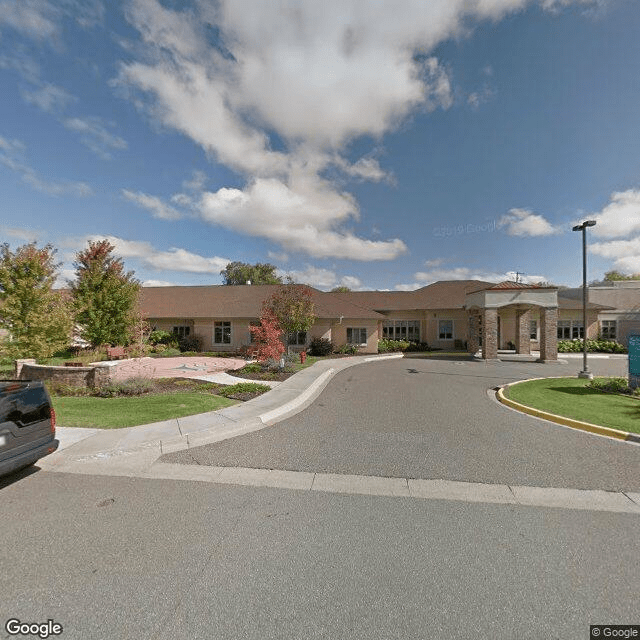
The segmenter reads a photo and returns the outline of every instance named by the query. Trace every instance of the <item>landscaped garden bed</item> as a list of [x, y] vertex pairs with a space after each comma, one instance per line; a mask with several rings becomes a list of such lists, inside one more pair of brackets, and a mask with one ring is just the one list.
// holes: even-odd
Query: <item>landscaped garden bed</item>
[[576, 378], [549, 378], [545, 379], [527, 381], [508, 386], [503, 393], [509, 399], [529, 407], [557, 415], [598, 425], [633, 433], [640, 433], [640, 397], [602, 391], [599, 386], [607, 386], [612, 379], [597, 379], [593, 381], [595, 385], [589, 380]]
[[59, 425], [65, 427], [83, 427], [116, 428], [133, 426], [213, 411], [254, 398], [269, 390], [269, 386], [250, 383], [242, 383], [228, 386], [196, 380], [181, 378], [134, 378], [97, 389], [50, 384], [49, 389]]

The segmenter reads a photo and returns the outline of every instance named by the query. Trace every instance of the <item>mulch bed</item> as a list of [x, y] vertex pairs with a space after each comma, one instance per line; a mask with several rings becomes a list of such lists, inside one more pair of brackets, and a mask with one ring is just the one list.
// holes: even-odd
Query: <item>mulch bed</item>
[[235, 377], [259, 382], [260, 381], [283, 381], [294, 375], [295, 371], [282, 371], [270, 372], [272, 371], [252, 373], [240, 372], [236, 370], [227, 370], [226, 373]]

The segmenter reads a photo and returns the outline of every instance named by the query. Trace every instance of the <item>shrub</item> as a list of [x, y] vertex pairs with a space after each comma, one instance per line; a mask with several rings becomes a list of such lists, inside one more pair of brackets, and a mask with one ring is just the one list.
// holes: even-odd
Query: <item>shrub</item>
[[126, 380], [107, 385], [96, 390], [94, 395], [101, 397], [132, 396], [142, 395], [153, 390], [154, 384], [152, 380], [148, 378], [138, 377], [133, 377]]
[[356, 345], [352, 345], [346, 344], [336, 350], [335, 353], [340, 354], [354, 355], [358, 353], [358, 346]]
[[407, 352], [422, 352], [431, 351], [427, 342], [410, 342], [408, 348], [404, 350]]
[[158, 354], [162, 357], [174, 357], [182, 355], [182, 354], [179, 350], [175, 348], [170, 347], [166, 349], [163, 352]]
[[270, 390], [269, 386], [251, 382], [239, 383], [225, 387], [217, 392], [217, 394], [226, 397], [242, 393], [246, 393], [265, 392]]
[[590, 381], [586, 386], [593, 389], [612, 393], [616, 393], [630, 395], [640, 395], [640, 387], [634, 390], [629, 386], [627, 378], [621, 377], [615, 377], [611, 378], [596, 378]]
[[[599, 340], [587, 339], [587, 351], [592, 352], [617, 353], [626, 353], [626, 348], [621, 344], [615, 341], [598, 339]], [[583, 343], [582, 339], [576, 339], [572, 340], [558, 340], [558, 352], [564, 353], [571, 352], [581, 352], [583, 349]]]
[[250, 363], [246, 365], [240, 370], [243, 373], [257, 373], [262, 372], [264, 368], [261, 364], [257, 363]]
[[329, 339], [316, 337], [312, 339], [309, 349], [309, 355], [316, 356], [325, 356], [330, 354], [334, 351], [334, 346]]
[[190, 336], [185, 336], [179, 339], [178, 343], [178, 347], [181, 352], [193, 351], [194, 352], [201, 352], [203, 347], [203, 338], [198, 335], [188, 335]]
[[52, 381], [47, 381], [45, 385], [51, 396], [71, 396], [75, 397], [92, 395], [95, 391], [84, 386], [75, 386], [63, 383]]
[[408, 341], [400, 340], [383, 339], [378, 341], [378, 352], [381, 353], [393, 352], [400, 351], [404, 351], [408, 349], [410, 344]]
[[148, 340], [152, 345], [160, 345], [158, 344], [167, 345], [176, 344], [175, 336], [171, 333], [166, 331], [160, 330], [155, 330], [150, 333]]

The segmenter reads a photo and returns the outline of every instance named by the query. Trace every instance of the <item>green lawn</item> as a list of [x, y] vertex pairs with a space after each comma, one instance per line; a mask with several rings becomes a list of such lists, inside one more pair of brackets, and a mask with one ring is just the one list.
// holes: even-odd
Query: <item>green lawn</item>
[[527, 406], [550, 413], [628, 432], [640, 433], [640, 400], [629, 397], [605, 393], [585, 387], [589, 380], [574, 378], [551, 378], [520, 383], [512, 386], [505, 390], [506, 397]]
[[139, 396], [107, 398], [89, 397], [71, 397], [53, 396], [52, 400], [56, 414], [56, 421], [59, 426], [68, 427], [84, 427], [115, 428], [128, 427], [217, 410], [237, 403], [237, 401], [210, 394], [192, 392], [187, 393], [152, 394]]

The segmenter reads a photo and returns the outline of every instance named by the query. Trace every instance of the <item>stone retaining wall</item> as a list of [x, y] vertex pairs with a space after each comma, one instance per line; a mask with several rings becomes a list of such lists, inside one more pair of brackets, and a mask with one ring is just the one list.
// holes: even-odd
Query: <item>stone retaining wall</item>
[[15, 360], [15, 379], [22, 379], [51, 381], [72, 386], [94, 388], [109, 384], [111, 379], [110, 372], [110, 367], [106, 366], [74, 367], [39, 365], [32, 359]]

